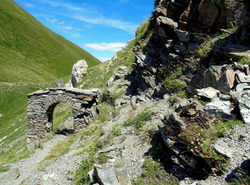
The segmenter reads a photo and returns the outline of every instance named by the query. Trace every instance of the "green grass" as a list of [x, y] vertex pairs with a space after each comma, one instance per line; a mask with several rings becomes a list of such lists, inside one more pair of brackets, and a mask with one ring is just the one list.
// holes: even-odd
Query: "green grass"
[[8, 164], [16, 162], [21, 160], [21, 159], [29, 157], [34, 151], [35, 150], [28, 150], [27, 145], [26, 138], [22, 138], [24, 139], [18, 140], [20, 141], [16, 143], [16, 145], [7, 151], [5, 152], [0, 152], [0, 172], [4, 172], [9, 170], [9, 167], [3, 166], [4, 164]]
[[245, 64], [250, 65], [250, 57], [249, 57], [243, 56], [245, 57], [242, 57], [239, 61], [240, 64]]
[[176, 178], [173, 176], [172, 176], [165, 171], [164, 168], [160, 162], [156, 161], [155, 161], [149, 156], [148, 155], [145, 159], [143, 166], [142, 176], [135, 179], [133, 179], [132, 184], [137, 185], [177, 185], [179, 184], [177, 178]]
[[61, 103], [57, 105], [54, 110], [53, 117], [53, 130], [54, 132], [58, 131], [58, 127], [60, 124], [61, 123], [69, 117], [73, 117], [73, 115], [72, 111], [69, 106], [65, 103]]
[[[18, 86], [0, 85], [0, 113], [4, 115], [0, 119], [0, 138], [3, 141], [0, 141], [0, 145], [2, 149], [9, 145], [12, 142], [25, 135], [26, 131], [27, 117], [26, 119], [27, 113], [27, 94], [38, 90], [41, 88], [45, 88], [45, 86], [38, 86], [34, 85], [26, 86]], [[9, 151], [0, 153], [0, 168], [4, 164], [14, 162], [20, 159], [29, 155], [29, 151], [26, 150], [16, 154], [17, 151], [21, 149], [26, 147], [26, 139], [22, 139], [12, 147]]]
[[54, 81], [61, 77], [69, 75], [73, 65], [77, 60], [84, 59], [88, 62], [89, 68], [100, 63], [97, 59], [79, 47], [57, 34], [48, 29], [32, 16], [11, 0], [2, 0], [0, 8], [0, 51], [1, 49], [0, 58], [0, 81], [7, 82], [14, 82], [43, 83], [50, 81]]
[[183, 97], [187, 97], [186, 96], [185, 92], [183, 92], [187, 86], [186, 82], [185, 81], [181, 79], [182, 75], [182, 68], [180, 67], [176, 67], [174, 71], [170, 73], [167, 74], [163, 83], [164, 86], [168, 91], [172, 92], [179, 93], [179, 96]]
[[148, 108], [145, 109], [137, 115], [136, 116], [132, 116], [127, 119], [127, 121], [125, 121], [124, 126], [135, 126], [136, 129], [138, 129], [142, 127], [146, 122], [146, 121], [150, 121], [151, 120], [151, 116], [148, 112]]
[[212, 161], [215, 166], [216, 170], [220, 170], [223, 165], [226, 161], [224, 157], [216, 153], [213, 148], [212, 145], [216, 140], [224, 134], [232, 127], [238, 124], [243, 124], [243, 121], [239, 120], [235, 120], [224, 122], [220, 120], [214, 119], [214, 120], [204, 123], [202, 123], [202, 127], [196, 123], [191, 124], [187, 125], [186, 129], [182, 131], [182, 133], [178, 136], [179, 140], [187, 146], [188, 150], [192, 152], [198, 156], [201, 156], [202, 158], [206, 158]]
[[42, 160], [38, 165], [38, 169], [40, 170], [44, 170], [44, 169], [55, 161], [61, 156], [69, 152], [70, 150], [69, 146], [70, 147], [74, 140], [74, 136], [72, 135], [65, 140], [60, 142], [55, 146], [51, 149], [50, 153], [43, 159]]
[[76, 171], [74, 183], [76, 185], [84, 185], [89, 184], [88, 173], [93, 167], [93, 166], [95, 163], [97, 159], [92, 155], [87, 158], [89, 159], [82, 160], [80, 165], [79, 166], [78, 170]]
[[36, 86], [18, 86], [0, 85], [0, 111], [3, 115], [0, 119], [0, 139], [7, 135], [7, 138], [2, 141], [2, 147], [6, 146], [8, 144], [26, 133], [27, 113], [27, 94], [36, 91], [40, 89], [42, 87]]
[[113, 134], [111, 135], [117, 136], [121, 135], [121, 132], [122, 126], [118, 124], [115, 124], [112, 128], [111, 133]]

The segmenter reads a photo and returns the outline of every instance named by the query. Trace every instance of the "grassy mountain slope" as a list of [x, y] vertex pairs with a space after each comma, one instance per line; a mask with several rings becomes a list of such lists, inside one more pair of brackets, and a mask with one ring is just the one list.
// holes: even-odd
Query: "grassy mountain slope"
[[61, 36], [51, 31], [32, 16], [11, 0], [2, 0], [0, 8], [0, 76], [0, 81], [7, 82], [28, 82], [43, 83], [48, 81], [52, 81], [65, 76], [71, 73], [71, 69], [76, 60], [85, 59], [90, 67], [100, 63], [97, 59], [90, 54]]

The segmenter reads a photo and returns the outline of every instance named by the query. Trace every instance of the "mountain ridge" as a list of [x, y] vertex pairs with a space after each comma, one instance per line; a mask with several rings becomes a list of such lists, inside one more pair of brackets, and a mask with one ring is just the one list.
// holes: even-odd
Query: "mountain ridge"
[[8, 1], [4, 0], [1, 2], [0, 13], [0, 47], [2, 52], [0, 54], [0, 61], [1, 65], [0, 70], [0, 81], [5, 82], [19, 82], [40, 83], [44, 83], [50, 81], [54, 81], [59, 78], [69, 75], [71, 73], [71, 69], [74, 63], [78, 60], [85, 59], [90, 67], [91, 67], [100, 63], [100, 61], [87, 52], [76, 45], [50, 30], [13, 1]]

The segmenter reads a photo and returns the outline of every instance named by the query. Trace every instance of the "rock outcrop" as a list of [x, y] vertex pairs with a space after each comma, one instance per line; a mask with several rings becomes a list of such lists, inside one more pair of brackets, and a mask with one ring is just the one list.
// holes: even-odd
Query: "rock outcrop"
[[76, 87], [77, 83], [81, 82], [82, 80], [82, 75], [87, 73], [88, 64], [87, 63], [85, 60], [79, 60], [78, 62], [73, 65], [72, 72], [71, 83], [73, 87]]

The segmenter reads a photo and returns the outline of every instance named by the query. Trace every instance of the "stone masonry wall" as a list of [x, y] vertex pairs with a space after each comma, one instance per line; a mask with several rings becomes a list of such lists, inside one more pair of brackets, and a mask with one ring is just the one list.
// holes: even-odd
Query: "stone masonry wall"
[[28, 138], [34, 140], [34, 139], [43, 138], [47, 135], [46, 134], [52, 131], [53, 119], [53, 115], [54, 109], [56, 105], [62, 102], [67, 104], [71, 109], [73, 114], [74, 120], [74, 130], [77, 131], [83, 127], [89, 124], [95, 116], [95, 108], [98, 102], [98, 97], [100, 93], [100, 90], [96, 89], [89, 90], [85, 90], [73, 88], [51, 88], [49, 89], [42, 90], [29, 94], [28, 93], [28, 98], [27, 117], [28, 121], [27, 126], [27, 134]]

